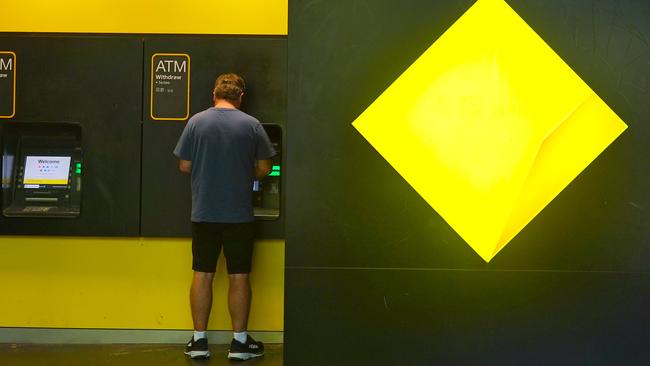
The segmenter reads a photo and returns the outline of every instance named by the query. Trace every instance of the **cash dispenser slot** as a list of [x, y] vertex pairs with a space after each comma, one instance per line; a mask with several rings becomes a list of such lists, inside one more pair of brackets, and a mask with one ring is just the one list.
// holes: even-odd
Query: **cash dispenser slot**
[[272, 159], [272, 170], [263, 180], [255, 180], [253, 184], [254, 216], [259, 220], [274, 220], [280, 217], [282, 162], [282, 129], [280, 125], [274, 124], [262, 124], [274, 147], [276, 154]]
[[82, 165], [81, 128], [79, 124], [73, 123], [23, 123], [15, 122], [2, 127], [3, 158], [2, 163], [2, 200], [3, 216], [11, 217], [73, 218], [80, 215], [81, 203], [81, 169]]

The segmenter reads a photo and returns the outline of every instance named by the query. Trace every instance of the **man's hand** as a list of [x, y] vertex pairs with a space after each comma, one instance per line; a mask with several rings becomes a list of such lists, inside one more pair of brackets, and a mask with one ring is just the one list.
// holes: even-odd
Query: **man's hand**
[[184, 173], [190, 174], [191, 172], [192, 162], [187, 160], [180, 160], [179, 163], [179, 170]]
[[265, 160], [258, 160], [256, 164], [255, 171], [255, 173], [256, 179], [260, 180], [267, 176], [271, 171], [272, 169], [272, 161], [269, 159]]

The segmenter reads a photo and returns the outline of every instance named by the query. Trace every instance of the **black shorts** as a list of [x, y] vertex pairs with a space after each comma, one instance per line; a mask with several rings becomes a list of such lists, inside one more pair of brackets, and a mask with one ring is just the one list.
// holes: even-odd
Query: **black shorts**
[[226, 259], [227, 269], [229, 274], [233, 274], [250, 273], [251, 269], [252, 256], [254, 241], [254, 223], [218, 223], [192, 222], [192, 245], [193, 263], [192, 267], [194, 271], [212, 273], [216, 271], [217, 263], [222, 247], [224, 248], [224, 255]]

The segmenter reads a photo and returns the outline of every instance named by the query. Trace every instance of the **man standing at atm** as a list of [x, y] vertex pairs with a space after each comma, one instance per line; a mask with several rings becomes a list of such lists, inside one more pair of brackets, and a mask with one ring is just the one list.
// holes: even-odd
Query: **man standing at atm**
[[244, 80], [236, 74], [222, 74], [216, 80], [213, 94], [214, 106], [191, 117], [178, 142], [173, 154], [180, 160], [178, 169], [191, 175], [192, 199], [192, 231], [193, 277], [190, 292], [190, 303], [195, 333], [187, 345], [185, 353], [192, 358], [206, 358], [210, 356], [206, 333], [212, 302], [212, 285], [219, 255], [222, 247], [226, 261], [229, 279], [228, 305], [234, 334], [228, 354], [229, 359], [242, 360], [262, 356], [265, 351], [262, 342], [255, 341], [246, 331], [252, 295], [249, 279], [254, 241], [254, 223], [252, 189], [254, 178], [261, 179], [272, 170], [271, 158], [275, 155], [275, 151], [259, 120], [239, 110], [245, 90]]

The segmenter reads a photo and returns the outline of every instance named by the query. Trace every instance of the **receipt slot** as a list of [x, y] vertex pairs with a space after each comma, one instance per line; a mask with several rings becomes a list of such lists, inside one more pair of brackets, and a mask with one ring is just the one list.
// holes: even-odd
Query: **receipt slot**
[[272, 124], [262, 124], [274, 147], [276, 154], [272, 159], [272, 170], [263, 180], [254, 180], [253, 187], [254, 213], [257, 220], [273, 220], [279, 218], [280, 214], [280, 200], [282, 153], [282, 129], [280, 125]]
[[81, 179], [82, 167], [81, 126], [74, 123], [13, 123], [3, 126], [2, 131], [3, 158], [2, 163], [3, 216], [11, 217], [73, 218], [79, 216], [81, 204]]

